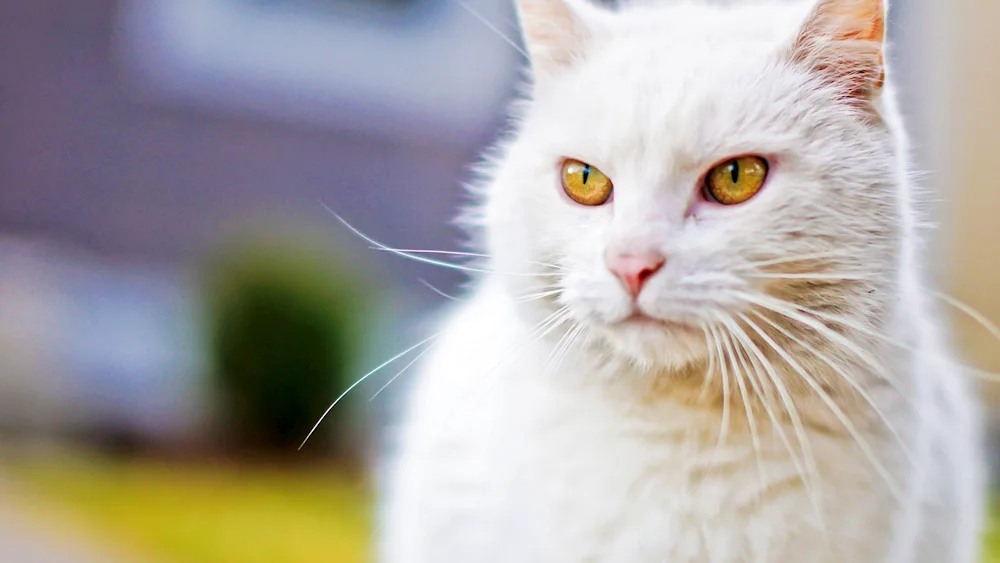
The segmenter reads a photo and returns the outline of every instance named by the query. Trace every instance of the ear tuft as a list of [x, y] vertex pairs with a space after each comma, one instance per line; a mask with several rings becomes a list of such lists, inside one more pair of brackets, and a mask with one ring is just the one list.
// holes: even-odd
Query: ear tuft
[[884, 50], [886, 22], [886, 11], [885, 0], [820, 0], [798, 35], [793, 52], [796, 60], [810, 65], [832, 84], [845, 89], [849, 98], [856, 100], [869, 100], [878, 95], [884, 85], [885, 79]]
[[516, 4], [525, 44], [530, 57], [532, 66], [536, 74], [552, 74], [570, 65], [581, 55], [581, 51], [590, 36], [589, 30], [576, 11], [566, 0], [517, 0]]

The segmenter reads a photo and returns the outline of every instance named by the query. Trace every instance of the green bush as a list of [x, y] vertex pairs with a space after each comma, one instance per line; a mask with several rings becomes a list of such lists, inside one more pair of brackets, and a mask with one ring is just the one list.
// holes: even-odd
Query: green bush
[[[357, 375], [358, 357], [366, 327], [367, 298], [359, 272], [340, 266], [345, 260], [304, 236], [292, 237], [255, 237], [227, 247], [209, 264], [208, 291], [209, 330], [215, 387], [230, 438], [241, 447], [272, 453], [292, 451], [297, 447], [330, 403]], [[342, 454], [350, 436], [345, 424], [350, 420], [350, 403], [337, 406], [325, 420], [323, 429], [310, 438], [309, 451], [318, 452], [331, 445]]]

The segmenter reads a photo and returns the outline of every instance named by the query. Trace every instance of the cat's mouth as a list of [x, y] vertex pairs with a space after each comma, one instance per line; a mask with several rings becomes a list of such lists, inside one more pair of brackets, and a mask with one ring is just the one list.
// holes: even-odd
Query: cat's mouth
[[614, 324], [621, 327], [649, 328], [653, 329], [677, 331], [682, 330], [687, 331], [694, 327], [684, 323], [660, 318], [652, 316], [640, 310], [636, 309], [628, 316]]

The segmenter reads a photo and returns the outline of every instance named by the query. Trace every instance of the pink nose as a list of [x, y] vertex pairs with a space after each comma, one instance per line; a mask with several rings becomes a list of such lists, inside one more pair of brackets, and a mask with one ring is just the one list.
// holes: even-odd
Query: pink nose
[[615, 252], [609, 252], [606, 256], [606, 264], [608, 268], [622, 283], [630, 295], [634, 298], [638, 296], [647, 280], [660, 270], [666, 261], [663, 255], [655, 251], [646, 251], [641, 253]]

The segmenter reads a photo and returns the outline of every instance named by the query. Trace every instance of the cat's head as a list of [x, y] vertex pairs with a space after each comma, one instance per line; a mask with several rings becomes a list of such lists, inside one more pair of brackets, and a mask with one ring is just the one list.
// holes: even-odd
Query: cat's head
[[537, 321], [560, 310], [588, 341], [638, 366], [668, 369], [716, 354], [728, 339], [737, 347], [744, 336], [761, 343], [754, 326], [775, 339], [788, 340], [768, 320], [797, 335], [810, 333], [809, 325], [771, 309], [800, 314], [807, 308], [861, 320], [879, 313], [897, 267], [901, 207], [895, 137], [884, 112], [884, 0], [822, 0], [802, 4], [750, 2], [723, 7], [702, 2], [660, 2], [612, 12], [572, 0], [519, 0], [519, 11], [532, 70], [531, 94], [523, 105], [515, 138], [503, 147], [485, 195], [484, 217], [493, 264], [521, 305]]

